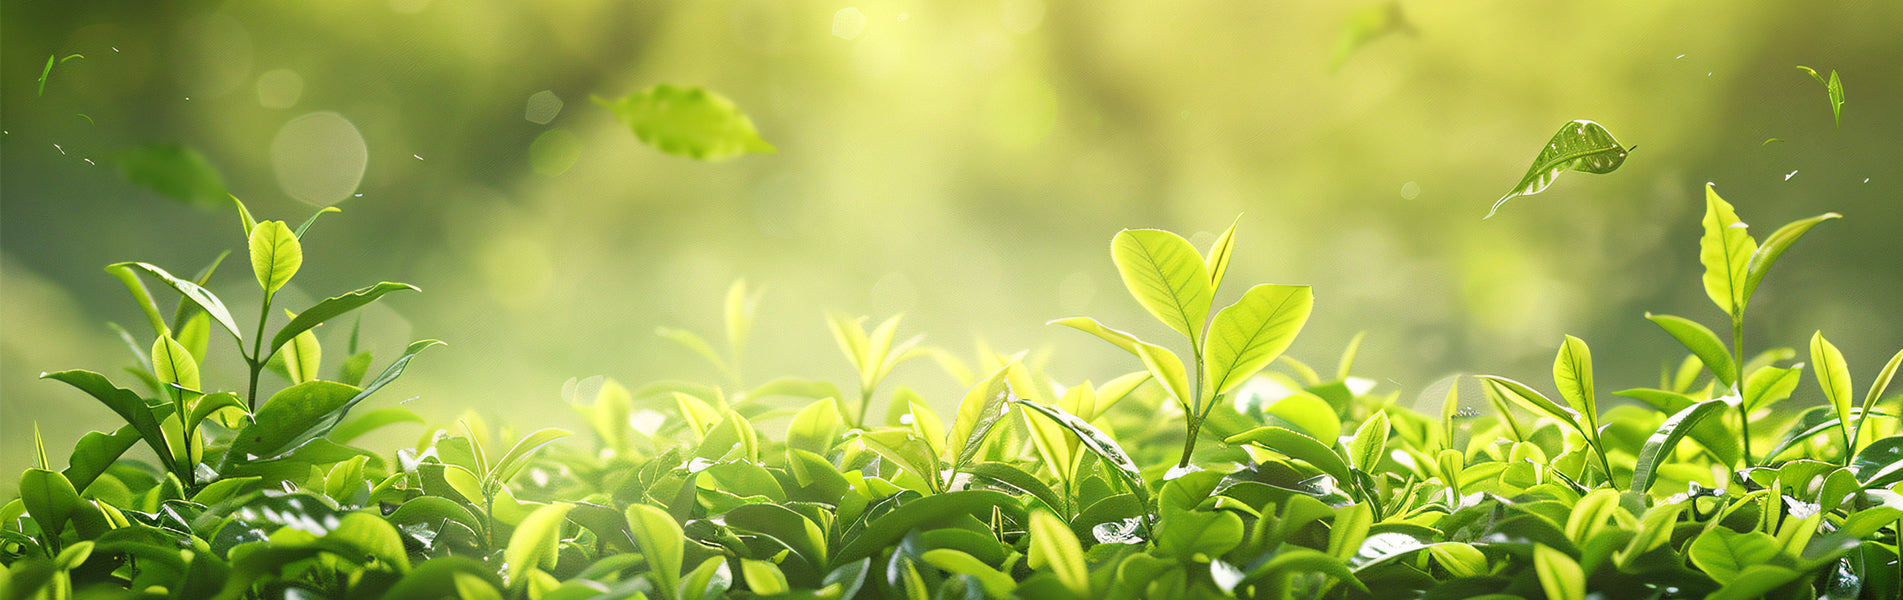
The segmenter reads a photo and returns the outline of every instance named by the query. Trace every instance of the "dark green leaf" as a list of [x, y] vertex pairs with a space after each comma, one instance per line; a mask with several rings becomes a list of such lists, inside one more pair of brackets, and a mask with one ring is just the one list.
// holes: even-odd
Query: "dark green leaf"
[[1628, 154], [1628, 149], [1620, 145], [1603, 126], [1588, 120], [1574, 120], [1562, 126], [1552, 137], [1548, 144], [1539, 154], [1521, 181], [1509, 192], [1494, 203], [1486, 218], [1493, 216], [1504, 203], [1517, 196], [1537, 194], [1549, 187], [1561, 173], [1570, 170], [1598, 174], [1610, 173], [1620, 167]]
[[138, 432], [169, 470], [173, 470], [171, 456], [158, 422], [153, 413], [136, 393], [117, 387], [100, 374], [82, 370], [70, 370], [52, 373], [42, 373], [40, 377], [61, 381], [81, 390], [96, 398], [116, 413]]
[[1257, 428], [1228, 438], [1224, 442], [1231, 444], [1253, 443], [1287, 456], [1307, 462], [1328, 475], [1341, 485], [1348, 485], [1354, 480], [1346, 462], [1327, 445], [1313, 438], [1285, 428], [1274, 426]]

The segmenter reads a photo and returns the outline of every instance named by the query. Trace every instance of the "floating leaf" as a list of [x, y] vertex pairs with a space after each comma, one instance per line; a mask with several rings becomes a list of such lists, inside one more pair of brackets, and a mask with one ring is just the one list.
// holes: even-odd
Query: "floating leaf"
[[227, 188], [220, 174], [203, 155], [191, 148], [175, 144], [154, 144], [129, 149], [119, 153], [114, 161], [122, 175], [132, 184], [170, 198], [201, 208], [216, 208], [222, 205], [228, 196]]
[[697, 87], [684, 87], [662, 84], [615, 101], [595, 97], [596, 102], [610, 109], [622, 124], [630, 128], [639, 140], [664, 152], [703, 161], [719, 161], [751, 153], [775, 153], [775, 147], [761, 139], [752, 121], [730, 100], [720, 94]]
[[1832, 69], [1828, 81], [1815, 70], [1806, 66], [1799, 65], [1796, 68], [1807, 73], [1820, 83], [1826, 86], [1829, 101], [1832, 109], [1835, 126], [1841, 127], [1841, 108], [1844, 103], [1844, 92], [1838, 72]]
[[1339, 37], [1331, 61], [1331, 71], [1338, 70], [1355, 51], [1373, 41], [1397, 33], [1418, 34], [1402, 13], [1399, 2], [1365, 6], [1350, 13]]
[[1574, 120], [1562, 126], [1536, 158], [1524, 177], [1515, 188], [1494, 203], [1486, 218], [1491, 218], [1505, 202], [1515, 197], [1540, 193], [1552, 184], [1560, 174], [1568, 170], [1599, 174], [1609, 173], [1620, 167], [1630, 150], [1620, 145], [1603, 126], [1588, 120]]

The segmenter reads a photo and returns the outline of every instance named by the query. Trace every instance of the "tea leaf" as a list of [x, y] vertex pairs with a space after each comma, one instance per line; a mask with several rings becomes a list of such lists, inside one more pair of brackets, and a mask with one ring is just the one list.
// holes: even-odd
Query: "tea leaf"
[[1670, 459], [1678, 443], [1703, 421], [1713, 416], [1721, 414], [1728, 406], [1723, 400], [1708, 400], [1688, 407], [1672, 415], [1646, 441], [1636, 460], [1635, 471], [1630, 484], [1631, 492], [1646, 493], [1653, 482], [1659, 466]]
[[684, 559], [685, 538], [679, 525], [665, 510], [642, 504], [634, 504], [627, 509], [627, 519], [641, 553], [649, 564], [649, 573], [663, 598], [675, 598], [679, 587]]
[[1810, 346], [1811, 367], [1828, 403], [1836, 412], [1842, 432], [1846, 456], [1855, 450], [1850, 447], [1851, 430], [1850, 426], [1852, 395], [1852, 386], [1847, 364], [1841, 352], [1817, 331], [1811, 339]]
[[1304, 461], [1319, 469], [1342, 485], [1350, 485], [1354, 481], [1347, 463], [1325, 443], [1308, 436], [1285, 428], [1274, 426], [1265, 426], [1232, 436], [1224, 440], [1228, 444], [1252, 443], [1293, 458]]
[[1715, 580], [1726, 581], [1736, 579], [1741, 571], [1750, 566], [1766, 563], [1780, 552], [1774, 537], [1757, 531], [1740, 533], [1724, 527], [1716, 527], [1703, 532], [1691, 541], [1685, 553], [1694, 564]]
[[753, 123], [732, 101], [717, 93], [697, 87], [683, 87], [661, 84], [615, 101], [594, 97], [595, 102], [609, 109], [623, 125], [631, 129], [639, 140], [666, 153], [706, 161], [719, 161], [751, 153], [776, 153], [775, 147], [761, 139]]
[[115, 269], [136, 268], [156, 277], [178, 292], [186, 299], [190, 301], [209, 314], [235, 338], [242, 345], [243, 337], [228, 310], [219, 298], [207, 290], [194, 283], [176, 278], [159, 267], [143, 262], [116, 263], [106, 268], [110, 272]]
[[560, 439], [571, 436], [571, 432], [557, 428], [543, 428], [522, 436], [496, 463], [492, 473], [491, 480], [498, 484], [505, 484], [514, 478], [517, 473], [528, 465], [530, 459], [542, 448]]
[[[420, 291], [417, 287], [404, 283], [382, 282], [375, 285], [359, 289], [343, 295], [326, 299], [298, 314], [272, 337], [271, 348], [281, 348], [297, 336], [329, 320], [367, 305], [388, 293], [401, 290]], [[258, 360], [269, 359], [268, 354]]]
[[1553, 364], [1554, 380], [1559, 391], [1571, 407], [1586, 419], [1584, 423], [1589, 429], [1596, 429], [1597, 414], [1590, 349], [1584, 341], [1567, 334]]
[[1741, 319], [1744, 310], [1750, 258], [1757, 252], [1757, 244], [1735, 213], [1732, 207], [1719, 196], [1711, 184], [1706, 185], [1706, 211], [1703, 221], [1704, 233], [1700, 241], [1700, 259], [1705, 268], [1703, 281], [1706, 292], [1713, 302], [1735, 320]]
[[1266, 366], [1290, 346], [1305, 324], [1313, 308], [1312, 288], [1304, 286], [1262, 284], [1251, 288], [1235, 303], [1218, 312], [1211, 325], [1204, 352], [1208, 367], [1210, 393], [1225, 394], [1237, 387]]
[[1012, 396], [1007, 377], [1011, 363], [995, 372], [990, 378], [971, 387], [962, 399], [952, 427], [946, 436], [946, 447], [953, 452], [948, 458], [951, 468], [960, 469], [971, 461], [982, 447], [985, 438], [989, 433], [1008, 412], [1008, 404]]
[[1047, 406], [1026, 400], [1014, 399], [1016, 403], [1043, 415], [1067, 429], [1088, 449], [1113, 468], [1139, 498], [1147, 498], [1148, 490], [1139, 467], [1124, 449], [1110, 436], [1084, 420], [1059, 408]]
[[1166, 325], [1184, 335], [1194, 344], [1200, 343], [1212, 300], [1212, 292], [1208, 270], [1201, 256], [1188, 241], [1171, 232], [1148, 229], [1137, 230], [1125, 229], [1113, 238], [1112, 255], [1126, 288], [1145, 309]]
[[58, 380], [86, 392], [117, 414], [136, 430], [165, 465], [167, 470], [174, 470], [170, 453], [167, 449], [164, 435], [153, 413], [136, 393], [117, 387], [105, 377], [97, 373], [81, 370], [70, 370], [51, 373], [42, 373], [40, 378]]
[[1133, 335], [1127, 332], [1108, 327], [1091, 317], [1073, 317], [1055, 320], [1046, 323], [1052, 325], [1064, 325], [1096, 336], [1134, 355], [1141, 356], [1138, 347], [1144, 343]]
[[1832, 70], [1828, 81], [1815, 70], [1806, 66], [1798, 65], [1796, 69], [1804, 71], [1820, 83], [1826, 86], [1827, 95], [1833, 112], [1833, 121], [1837, 127], [1841, 127], [1841, 108], [1844, 103], [1844, 93], [1838, 71]]
[[786, 445], [791, 448], [796, 448], [823, 455], [830, 451], [837, 437], [838, 428], [841, 423], [836, 401], [832, 398], [825, 398], [812, 403], [799, 411], [792, 419], [785, 437]]
[[1385, 455], [1390, 426], [1390, 422], [1385, 411], [1377, 411], [1358, 427], [1351, 444], [1349, 456], [1351, 466], [1362, 471], [1370, 473], [1378, 472], [1374, 468]]
[[1236, 230], [1240, 223], [1241, 215], [1238, 215], [1229, 228], [1224, 231], [1212, 245], [1204, 257], [1204, 261], [1208, 270], [1212, 294], [1219, 288], [1233, 252], [1234, 238]]
[[1780, 258], [1783, 253], [1812, 227], [1824, 221], [1841, 218], [1839, 214], [1832, 212], [1792, 222], [1778, 229], [1765, 239], [1763, 244], [1754, 251], [1747, 262], [1743, 300], [1747, 304], [1772, 265]]
[[1491, 218], [1505, 202], [1517, 196], [1532, 195], [1542, 192], [1567, 170], [1598, 174], [1611, 173], [1622, 165], [1629, 151], [1626, 147], [1621, 146], [1603, 126], [1589, 120], [1574, 120], [1562, 126], [1536, 158], [1532, 165], [1517, 186], [1494, 203], [1486, 218]]
[[1736, 364], [1725, 344], [1712, 330], [1699, 323], [1680, 317], [1669, 315], [1654, 315], [1648, 312], [1645, 317], [1659, 326], [1676, 339], [1696, 356], [1722, 385], [1729, 387], [1738, 384], [1738, 372]]
[[858, 536], [847, 541], [833, 559], [834, 564], [850, 564], [882, 552], [915, 529], [928, 524], [949, 522], [959, 517], [982, 514], [989, 515], [993, 509], [1001, 510], [1004, 515], [1021, 521], [1024, 515], [1020, 503], [1013, 497], [999, 492], [984, 490], [963, 490], [922, 497], [905, 503], [870, 522]]
[[567, 514], [572, 510], [573, 505], [565, 503], [554, 503], [536, 509], [515, 528], [504, 552], [504, 560], [507, 567], [507, 578], [515, 589], [526, 588], [527, 581], [524, 577], [530, 568], [553, 569], [556, 565], [558, 550]]
[[[321, 364], [321, 347], [313, 331], [306, 331], [294, 337], [274, 353], [282, 356], [286, 373], [293, 384], [315, 380]], [[285, 314], [294, 320], [297, 315], [287, 310]]]
[[1079, 597], [1087, 597], [1090, 591], [1089, 574], [1087, 570], [1082, 549], [1077, 538], [1063, 521], [1048, 512], [1039, 510], [1032, 513], [1029, 531], [1030, 543], [1028, 565], [1034, 569], [1050, 568], [1066, 587]]
[[1534, 557], [1535, 569], [1542, 588], [1550, 600], [1586, 600], [1586, 584], [1585, 575], [1578, 563], [1564, 553], [1541, 544], [1536, 544], [1534, 548]]
[[303, 252], [296, 236], [283, 221], [264, 221], [253, 228], [248, 242], [251, 261], [257, 281], [268, 297], [283, 287], [302, 266]]

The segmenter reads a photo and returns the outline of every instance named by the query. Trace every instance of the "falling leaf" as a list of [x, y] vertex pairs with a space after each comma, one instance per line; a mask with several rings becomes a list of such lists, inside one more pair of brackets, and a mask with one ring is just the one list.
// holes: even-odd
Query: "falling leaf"
[[1620, 145], [1603, 126], [1588, 120], [1574, 120], [1562, 126], [1543, 149], [1517, 186], [1494, 203], [1486, 218], [1491, 218], [1505, 202], [1517, 196], [1537, 194], [1550, 186], [1563, 171], [1570, 170], [1599, 174], [1609, 173], [1620, 167], [1631, 149]]
[[1337, 43], [1331, 63], [1331, 71], [1339, 69], [1349, 56], [1361, 47], [1379, 38], [1396, 33], [1418, 34], [1402, 13], [1398, 2], [1388, 2], [1383, 4], [1367, 6], [1356, 10], [1350, 14]]
[[115, 161], [122, 174], [133, 184], [171, 198], [200, 207], [215, 208], [227, 206], [229, 202], [225, 184], [218, 172], [203, 155], [188, 147], [175, 144], [155, 144], [122, 151]]
[[1844, 93], [1838, 72], [1833, 69], [1828, 79], [1824, 78], [1815, 70], [1806, 66], [1798, 65], [1797, 69], [1804, 71], [1819, 82], [1826, 85], [1829, 100], [1832, 107], [1834, 123], [1841, 128], [1841, 108], [1844, 103]]
[[613, 102], [596, 96], [596, 102], [610, 109], [624, 125], [630, 128], [638, 139], [664, 152], [705, 161], [719, 161], [751, 153], [775, 153], [777, 148], [760, 138], [753, 123], [732, 101], [717, 93], [696, 87], [682, 87], [662, 84]]
[[1772, 137], [1765, 140], [1760, 146], [1765, 146], [1771, 143], [1776, 142], [1784, 142], [1781, 138]]
[[47, 81], [54, 66], [75, 59], [84, 59], [83, 55], [75, 54], [56, 60], [56, 54], [50, 54], [41, 75], [38, 80], [38, 90], [37, 95], [43, 96]]

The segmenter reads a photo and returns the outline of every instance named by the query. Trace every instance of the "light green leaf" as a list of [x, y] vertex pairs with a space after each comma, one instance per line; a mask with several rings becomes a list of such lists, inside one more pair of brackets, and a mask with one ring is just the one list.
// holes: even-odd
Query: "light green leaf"
[[[174, 384], [192, 390], [202, 389], [198, 365], [189, 352], [180, 344], [167, 335], [161, 335], [155, 341], [151, 351], [153, 374], [163, 384]], [[166, 397], [174, 399], [177, 395], [176, 390], [167, 386], [163, 387]]]
[[[383, 282], [342, 295], [326, 299], [299, 314], [273, 336], [271, 348], [281, 348], [295, 337], [327, 321], [367, 305], [388, 293], [402, 290], [421, 291], [414, 286], [404, 283]], [[269, 359], [268, 355], [258, 359]]]
[[1572, 428], [1584, 435], [1584, 422], [1580, 414], [1571, 408], [1558, 405], [1539, 392], [1515, 380], [1491, 375], [1478, 375], [1480, 379], [1501, 397], [1512, 401], [1537, 414], [1543, 414], [1553, 417], [1568, 427]]
[[1160, 346], [1139, 342], [1137, 348], [1137, 353], [1155, 380], [1162, 384], [1166, 392], [1182, 406], [1188, 414], [1194, 415], [1200, 413], [1200, 407], [1191, 404], [1195, 398], [1192, 394], [1186, 370], [1180, 358], [1172, 352]]
[[1564, 529], [1566, 536], [1579, 546], [1583, 546], [1603, 528], [1607, 520], [1613, 518], [1614, 513], [1621, 510], [1618, 504], [1620, 498], [1618, 490], [1610, 488], [1600, 488], [1594, 490], [1574, 503]]
[[1712, 330], [1694, 321], [1671, 315], [1654, 315], [1648, 312], [1645, 317], [1658, 325], [1693, 353], [1719, 381], [1723, 385], [1729, 387], [1735, 385], [1738, 380], [1737, 365], [1724, 343]]
[[996, 569], [963, 551], [945, 548], [926, 550], [921, 557], [924, 562], [944, 571], [970, 576], [978, 580], [989, 597], [1008, 598], [1016, 588], [1017, 582], [1012, 576]]
[[675, 598], [679, 584], [684, 559], [685, 537], [679, 524], [664, 510], [644, 504], [633, 504], [627, 510], [627, 518], [637, 546], [649, 565], [649, 573], [664, 598]]
[[1630, 484], [1630, 490], [1637, 493], [1646, 493], [1656, 477], [1659, 466], [1669, 460], [1678, 443], [1695, 429], [1704, 420], [1723, 413], [1729, 407], [1724, 400], [1710, 400], [1694, 404], [1672, 415], [1646, 440], [1636, 460], [1635, 471]]
[[1862, 432], [1862, 424], [1869, 416], [1877, 401], [1881, 399], [1883, 394], [1889, 386], [1900, 366], [1903, 366], [1903, 350], [1899, 350], [1880, 371], [1868, 390], [1859, 413], [1857, 430], [1851, 441], [1855, 442]]
[[1705, 268], [1702, 280], [1708, 297], [1736, 321], [1742, 317], [1745, 303], [1749, 264], [1752, 256], [1757, 250], [1757, 243], [1737, 216], [1732, 206], [1720, 197], [1710, 183], [1706, 187], [1706, 211], [1703, 220], [1704, 233], [1700, 240], [1700, 259]]
[[[209, 348], [210, 328], [210, 316], [202, 311], [196, 311], [186, 319], [177, 330], [176, 339], [180, 344], [194, 360], [202, 364]], [[181, 303], [182, 306], [190, 303]]]
[[1532, 165], [1515, 188], [1495, 202], [1486, 218], [1491, 218], [1505, 202], [1515, 197], [1540, 193], [1552, 184], [1563, 172], [1570, 170], [1598, 174], [1610, 173], [1620, 167], [1627, 156], [1628, 149], [1620, 145], [1603, 126], [1588, 120], [1574, 120], [1562, 126], [1538, 155]]
[[250, 257], [256, 278], [267, 295], [273, 294], [280, 289], [294, 276], [301, 266], [303, 258], [301, 246], [296, 236], [283, 221], [264, 221], [253, 229], [249, 238]]
[[399, 533], [389, 522], [374, 514], [362, 512], [351, 512], [343, 515], [338, 524], [323, 538], [328, 541], [342, 542], [368, 556], [376, 559], [402, 573], [410, 570], [410, 562]]
[[342, 210], [334, 206], [327, 206], [322, 208], [314, 213], [293, 230], [293, 232], [297, 238], [301, 239], [320, 217], [326, 214], [337, 213], [341, 213]]
[[1261, 284], [1250, 289], [1235, 303], [1219, 311], [1215, 317], [1205, 344], [1204, 355], [1208, 365], [1209, 389], [1214, 393], [1228, 393], [1271, 362], [1290, 346], [1305, 324], [1313, 308], [1313, 290], [1308, 286]]
[[117, 155], [115, 162], [121, 174], [132, 184], [178, 201], [202, 208], [217, 208], [228, 196], [226, 186], [220, 174], [203, 155], [191, 148], [177, 144], [153, 144], [124, 150]]
[[927, 442], [911, 431], [892, 429], [860, 433], [856, 438], [867, 448], [884, 457], [905, 470], [911, 472], [927, 482], [932, 482], [934, 491], [940, 478], [936, 466], [936, 456]]
[[[282, 356], [286, 373], [293, 384], [309, 382], [316, 379], [321, 363], [321, 347], [314, 332], [306, 331], [294, 337], [274, 353]], [[296, 319], [296, 314], [286, 310], [286, 316]]]
[[1046, 324], [1067, 326], [1096, 336], [1134, 355], [1141, 356], [1138, 349], [1143, 342], [1130, 333], [1108, 327], [1091, 317], [1072, 317], [1050, 321]]
[[1116, 472], [1140, 499], [1147, 498], [1148, 490], [1139, 467], [1116, 441], [1106, 433], [1080, 418], [1061, 409], [1015, 398], [1013, 401], [1048, 418], [1069, 430], [1088, 449], [1094, 453]]
[[909, 501], [869, 523], [860, 535], [846, 542], [833, 559], [834, 564], [849, 565], [871, 556], [879, 555], [921, 526], [937, 523], [948, 523], [969, 515], [981, 515], [988, 519], [994, 510], [1000, 511], [1007, 517], [1022, 523], [1025, 517], [1021, 502], [1011, 495], [987, 490], [962, 490], [927, 496]]
[[1746, 380], [1743, 391], [1742, 402], [1744, 408], [1748, 413], [1771, 405], [1789, 397], [1797, 387], [1801, 378], [1801, 368], [1764, 367], [1753, 372]]
[[1585, 600], [1586, 594], [1585, 574], [1577, 562], [1566, 554], [1542, 544], [1536, 544], [1534, 550], [1535, 569], [1542, 588], [1549, 600]]
[[511, 588], [524, 589], [527, 583], [525, 576], [531, 568], [551, 569], [555, 567], [566, 517], [574, 505], [566, 503], [555, 503], [540, 507], [528, 515], [514, 530], [504, 552], [504, 558]]
[[159, 267], [146, 263], [139, 262], [116, 263], [107, 267], [108, 272], [115, 272], [115, 269], [138, 269], [156, 277], [180, 293], [186, 299], [197, 305], [208, 313], [236, 339], [242, 344], [243, 337], [229, 311], [218, 297], [195, 283], [177, 278]]
[[1826, 398], [1837, 414], [1842, 431], [1846, 455], [1854, 451], [1849, 445], [1851, 433], [1852, 384], [1846, 361], [1841, 352], [1817, 331], [1811, 339], [1810, 346], [1811, 368]]
[[30, 468], [23, 472], [19, 482], [19, 494], [27, 512], [49, 537], [57, 538], [85, 502], [67, 479], [58, 472], [37, 468]]
[[292, 450], [298, 445], [322, 434], [311, 435], [311, 431], [319, 427], [326, 416], [342, 408], [363, 390], [339, 383], [317, 380], [291, 386], [275, 394], [258, 409], [253, 424], [240, 431], [229, 450], [230, 461], [239, 462], [274, 458]]
[[156, 335], [169, 334], [170, 330], [150, 294], [136, 274], [128, 265], [122, 263], [106, 267], [105, 271], [121, 281], [146, 316]]
[[1815, 70], [1806, 66], [1798, 65], [1796, 69], [1804, 71], [1820, 83], [1826, 86], [1827, 95], [1832, 109], [1834, 125], [1841, 128], [1841, 108], [1845, 100], [1841, 80], [1837, 71], [1832, 70], [1828, 81]]
[[1050, 568], [1062, 583], [1080, 598], [1090, 596], [1089, 573], [1086, 566], [1082, 549], [1076, 536], [1062, 520], [1048, 512], [1040, 510], [1032, 513], [1029, 530], [1030, 542], [1028, 565], [1034, 569]]
[[1747, 304], [1772, 265], [1779, 259], [1784, 252], [1814, 226], [1824, 221], [1841, 218], [1839, 214], [1832, 212], [1792, 222], [1778, 229], [1765, 239], [1763, 244], [1754, 251], [1747, 262], [1743, 299]]
[[1112, 248], [1113, 257], [1126, 288], [1145, 309], [1166, 325], [1186, 336], [1193, 345], [1200, 342], [1213, 297], [1208, 269], [1201, 256], [1188, 241], [1173, 233], [1160, 230], [1126, 230], [1115, 235]]
[[1715, 580], [1728, 581], [1735, 579], [1746, 567], [1766, 563], [1780, 552], [1775, 537], [1756, 531], [1740, 533], [1725, 527], [1715, 527], [1705, 531], [1689, 543], [1685, 554], [1694, 564]]
[[1584, 341], [1567, 334], [1553, 365], [1555, 383], [1561, 394], [1572, 408], [1585, 417], [1587, 427], [1596, 429], [1597, 414], [1590, 349]]
[[1351, 466], [1367, 473], [1376, 473], [1375, 468], [1385, 455], [1386, 445], [1389, 436], [1390, 422], [1385, 411], [1377, 411], [1359, 426], [1354, 436], [1349, 455]]
[[770, 561], [747, 559], [741, 559], [742, 575], [749, 589], [755, 593], [764, 596], [786, 593], [790, 588], [786, 577], [779, 567]]
[[823, 456], [831, 450], [841, 423], [837, 403], [833, 398], [825, 398], [814, 402], [803, 408], [791, 419], [785, 439], [788, 447], [806, 450]]
[[745, 279], [736, 279], [730, 286], [725, 299], [724, 308], [724, 317], [730, 351], [736, 363], [740, 362], [740, 356], [750, 335], [756, 310], [764, 290], [756, 290], [749, 296]]
[[506, 485], [522, 469], [526, 467], [534, 454], [544, 447], [560, 439], [571, 436], [571, 432], [558, 428], [544, 428], [532, 432], [519, 439], [495, 464], [491, 478], [493, 485]]
[[1242, 215], [1238, 216], [1229, 228], [1222, 233], [1212, 245], [1204, 258], [1209, 275], [1212, 294], [1219, 288], [1233, 252], [1234, 237]]
[[1252, 443], [1293, 458], [1307, 462], [1327, 474], [1339, 484], [1346, 485], [1354, 481], [1347, 463], [1326, 444], [1309, 436], [1281, 427], [1267, 426], [1250, 430], [1225, 439], [1226, 443], [1233, 445]]
[[1724, 584], [1720, 590], [1707, 596], [1705, 600], [1749, 600], [1765, 598], [1769, 593], [1794, 581], [1802, 575], [1799, 571], [1783, 566], [1768, 564], [1748, 564], [1733, 577], [1718, 579]]
[[1430, 545], [1427, 549], [1434, 560], [1456, 578], [1469, 578], [1483, 576], [1489, 574], [1488, 563], [1484, 554], [1469, 544], [1457, 542], [1447, 542]]
[[1157, 553], [1186, 560], [1203, 561], [1214, 559], [1234, 548], [1243, 541], [1246, 529], [1242, 521], [1233, 511], [1170, 511], [1164, 518], [1157, 531]]
[[962, 468], [974, 458], [982, 447], [985, 438], [1007, 413], [1012, 394], [1007, 378], [1012, 363], [1008, 363], [987, 379], [969, 388], [961, 402], [952, 427], [946, 437], [946, 448], [952, 452], [947, 461], [953, 469]]
[[662, 84], [615, 101], [594, 97], [595, 102], [609, 109], [623, 125], [631, 129], [639, 140], [666, 153], [706, 161], [719, 161], [751, 153], [775, 153], [777, 148], [760, 138], [753, 122], [732, 101], [717, 93], [697, 87], [684, 87]]

